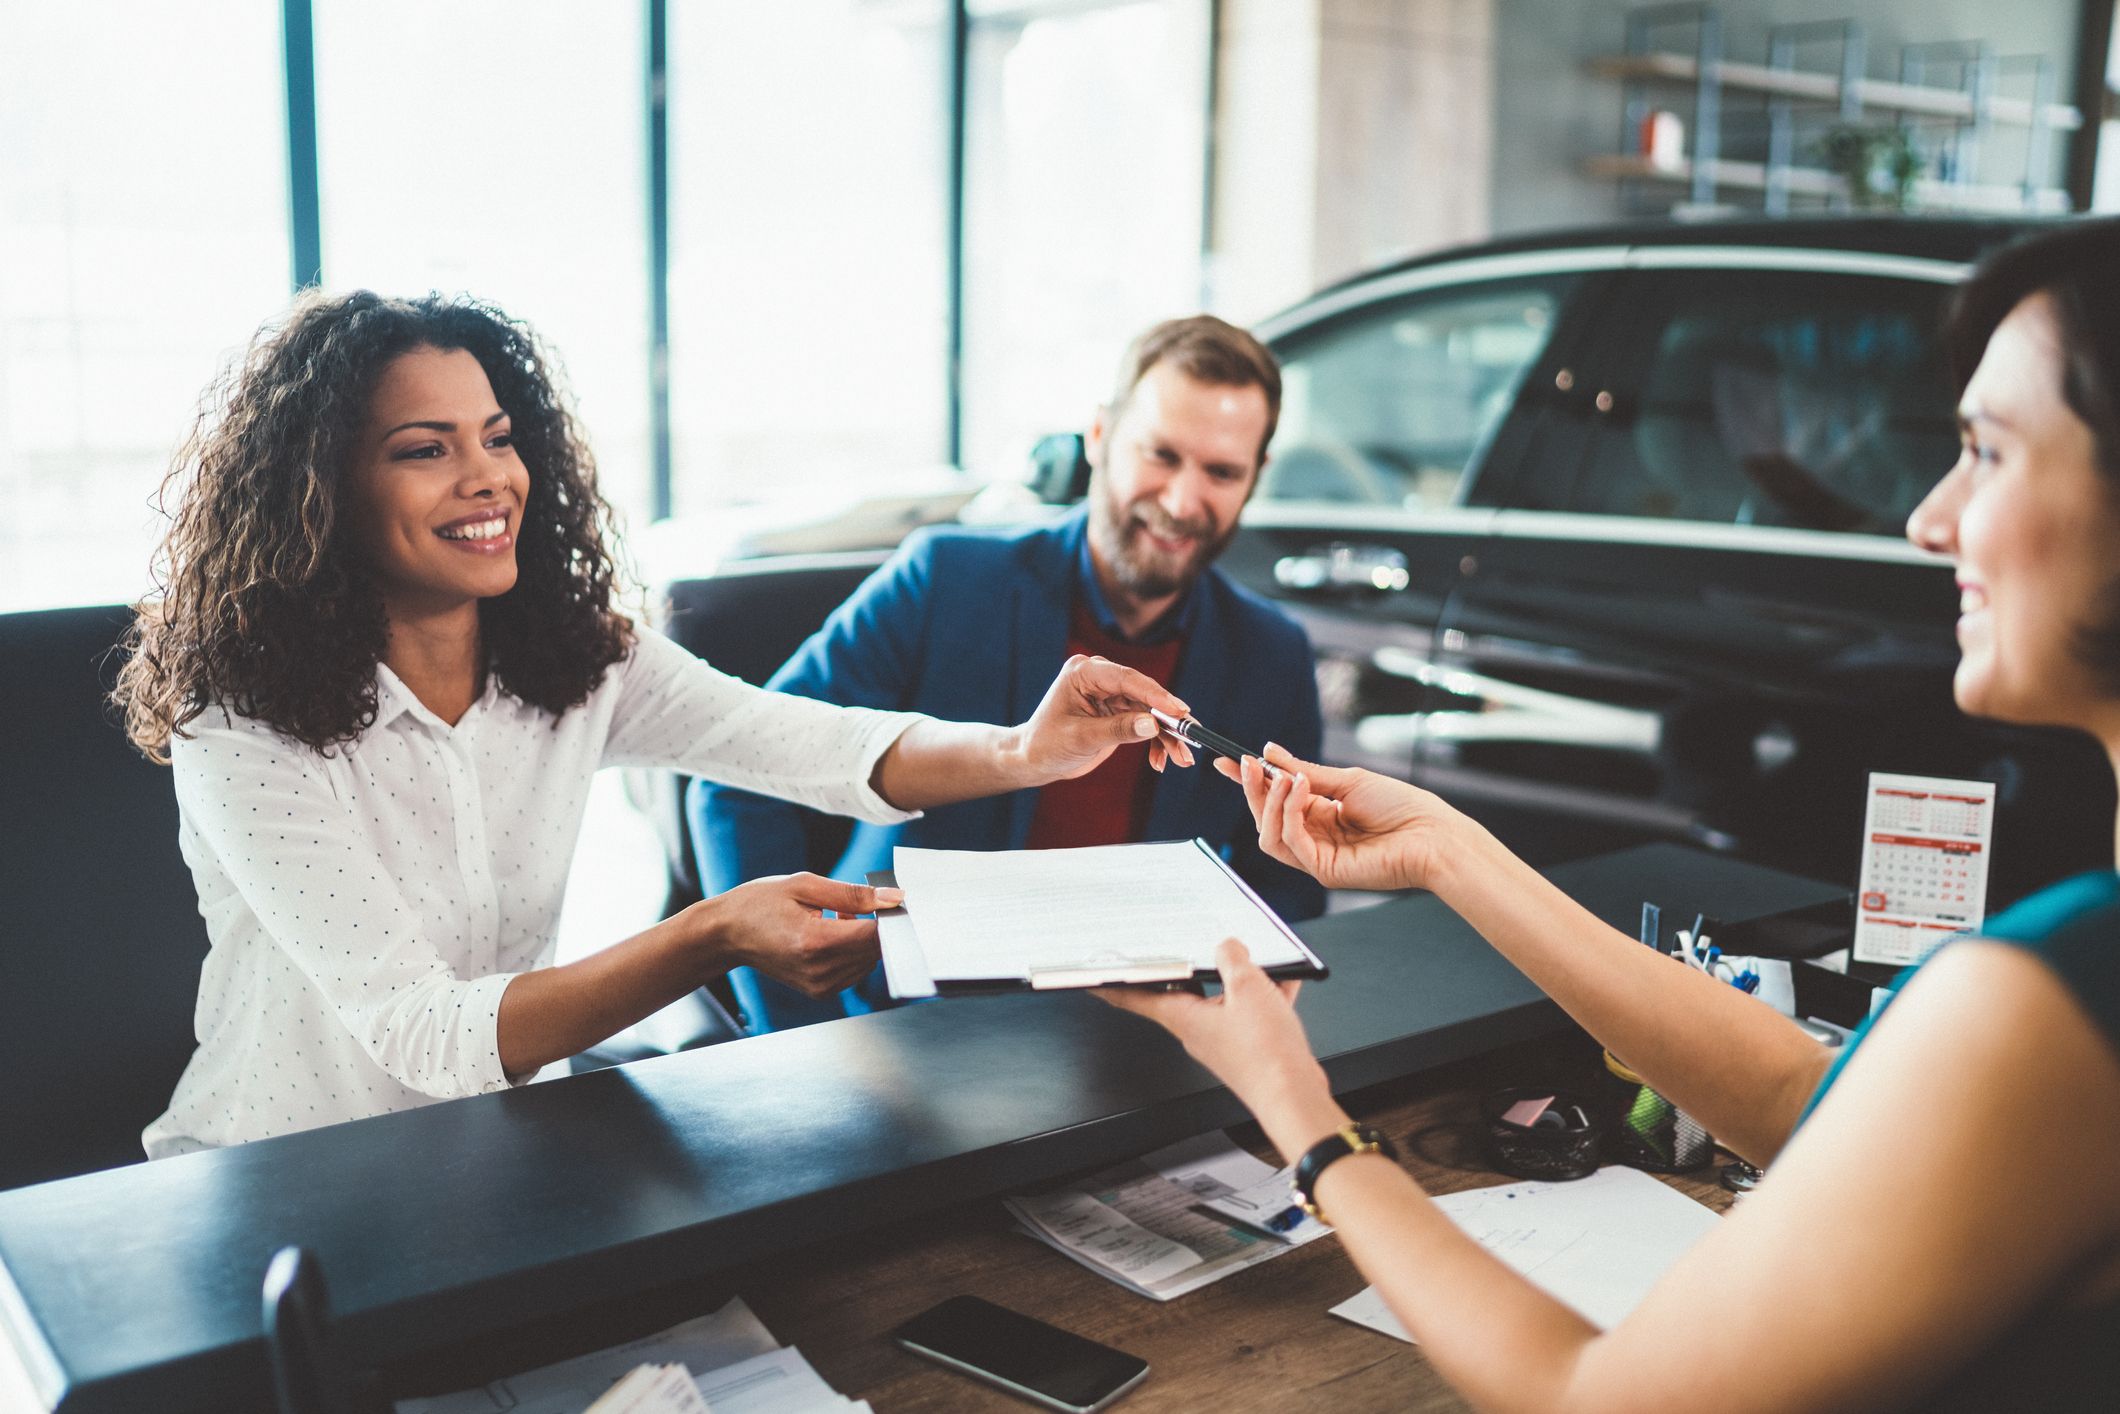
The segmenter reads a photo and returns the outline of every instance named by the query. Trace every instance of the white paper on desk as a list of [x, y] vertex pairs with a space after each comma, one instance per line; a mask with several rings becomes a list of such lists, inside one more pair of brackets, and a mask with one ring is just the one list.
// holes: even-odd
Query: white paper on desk
[[1169, 1215], [1189, 1209], [1192, 1195], [1150, 1174], [1122, 1180], [1123, 1196], [1109, 1203], [1087, 1193], [1068, 1190], [1010, 1200], [1011, 1209], [1069, 1254], [1086, 1259], [1088, 1264], [1142, 1287], [1151, 1287], [1203, 1262], [1202, 1254], [1169, 1236], [1141, 1225], [1128, 1216], [1129, 1209], [1159, 1221], [1158, 1228], [1170, 1228]]
[[[1274, 1172], [1253, 1186], [1202, 1199], [1199, 1205], [1208, 1211], [1258, 1229], [1279, 1241], [1297, 1245], [1329, 1229], [1300, 1208], [1288, 1170]], [[1292, 1212], [1297, 1214], [1292, 1224], [1284, 1230], [1271, 1226]]]
[[712, 1414], [685, 1365], [672, 1363], [660, 1365], [645, 1364], [637, 1367], [588, 1407], [584, 1414]]
[[398, 1414], [577, 1414], [638, 1365], [679, 1363], [694, 1371], [711, 1371], [775, 1351], [779, 1344], [740, 1298], [733, 1298], [718, 1311], [628, 1343], [497, 1380], [481, 1388], [437, 1396], [398, 1400], [394, 1406]]
[[1019, 851], [961, 851], [898, 847], [892, 861], [930, 978], [941, 980], [1022, 977], [1037, 971], [1165, 959], [1182, 961], [1196, 970], [1213, 968], [1215, 949], [1225, 937], [1238, 937], [1262, 967], [1307, 961], [1303, 952], [1269, 911], [1195, 841]]
[[1007, 1199], [1006, 1205], [1028, 1233], [1101, 1275], [1157, 1300], [1169, 1300], [1327, 1234], [1331, 1229], [1312, 1221], [1283, 1241], [1196, 1211], [1198, 1203], [1242, 1191], [1276, 1176], [1274, 1168], [1237, 1148], [1218, 1132], [1178, 1144], [1104, 1171], [1070, 1189], [1036, 1197]]
[[[1630, 1313], [1678, 1258], [1720, 1220], [1710, 1209], [1638, 1170], [1610, 1165], [1587, 1178], [1567, 1183], [1526, 1182], [1445, 1195], [1434, 1201], [1459, 1226], [1515, 1270], [1602, 1329], [1610, 1328]], [[1331, 1313], [1411, 1343], [1411, 1338], [1372, 1286], [1332, 1309]]]
[[[1254, 1227], [1295, 1203], [1291, 1168], [1276, 1169], [1233, 1145], [1218, 1131], [1153, 1152], [1142, 1160], [1171, 1181], [1191, 1191], [1201, 1207]], [[1295, 1226], [1274, 1239], [1297, 1247], [1331, 1232], [1330, 1227], [1305, 1214]]]
[[858, 1406], [831, 1388], [793, 1347], [775, 1350], [698, 1377], [698, 1387], [714, 1414], [810, 1414], [814, 1411], [844, 1411]]

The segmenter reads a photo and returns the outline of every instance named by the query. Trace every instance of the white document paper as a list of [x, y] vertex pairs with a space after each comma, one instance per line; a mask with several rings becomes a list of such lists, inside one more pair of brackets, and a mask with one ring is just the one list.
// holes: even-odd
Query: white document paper
[[681, 1364], [694, 1371], [712, 1371], [776, 1351], [779, 1344], [740, 1298], [734, 1298], [717, 1312], [628, 1343], [508, 1377], [473, 1390], [396, 1401], [397, 1414], [577, 1414], [640, 1364]]
[[1080, 1186], [1046, 1195], [1005, 1200], [1024, 1231], [1101, 1275], [1156, 1300], [1169, 1300], [1328, 1234], [1331, 1228], [1309, 1219], [1282, 1239], [1196, 1210], [1203, 1203], [1250, 1191], [1271, 1180], [1286, 1186], [1286, 1174], [1238, 1149], [1218, 1132], [1175, 1145], [1100, 1173]]
[[1984, 920], [1996, 788], [1993, 783], [1874, 773], [1869, 778], [1857, 923], [1852, 952], [1857, 962], [1903, 966], [1918, 963], [1951, 935], [1977, 929]]
[[712, 1414], [688, 1370], [682, 1364], [644, 1365], [630, 1372], [586, 1410], [584, 1414]]
[[833, 1390], [795, 1349], [789, 1346], [697, 1377], [699, 1390], [714, 1414], [808, 1414], [868, 1408], [865, 1402], [850, 1401]]
[[1291, 1171], [1283, 1169], [1272, 1173], [1260, 1181], [1245, 1188], [1200, 1200], [1199, 1206], [1234, 1221], [1267, 1233], [1279, 1241], [1297, 1243], [1307, 1240], [1313, 1227], [1324, 1231], [1323, 1225], [1303, 1210], [1293, 1188]]
[[[1434, 1201], [1457, 1225], [1516, 1271], [1602, 1329], [1615, 1325], [1633, 1310], [1677, 1259], [1720, 1221], [1716, 1213], [1639, 1170], [1610, 1165], [1587, 1178], [1567, 1183], [1526, 1182], [1445, 1195]], [[1410, 1343], [1412, 1339], [1372, 1287], [1333, 1308], [1331, 1313]]]
[[908, 1000], [936, 996], [937, 992], [928, 969], [919, 939], [907, 911], [900, 909], [881, 912], [878, 916], [879, 944], [889, 995], [895, 999]]
[[1304, 962], [1307, 956], [1276, 918], [1221, 863], [1193, 841], [1046, 850], [972, 851], [896, 848], [893, 862], [930, 979], [941, 980], [1031, 977], [1032, 973], [1168, 962], [1192, 970], [1213, 968], [1215, 950], [1224, 938], [1239, 938], [1262, 967]]

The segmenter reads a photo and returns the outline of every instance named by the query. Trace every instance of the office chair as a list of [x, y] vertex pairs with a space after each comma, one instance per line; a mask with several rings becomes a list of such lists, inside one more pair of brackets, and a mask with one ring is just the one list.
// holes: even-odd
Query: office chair
[[0, 1078], [0, 1190], [145, 1160], [140, 1131], [165, 1108], [194, 1047], [193, 1013], [208, 942], [189, 871], [179, 850], [177, 805], [170, 772], [135, 753], [107, 703], [131, 610], [114, 605], [0, 614], [0, 840]]

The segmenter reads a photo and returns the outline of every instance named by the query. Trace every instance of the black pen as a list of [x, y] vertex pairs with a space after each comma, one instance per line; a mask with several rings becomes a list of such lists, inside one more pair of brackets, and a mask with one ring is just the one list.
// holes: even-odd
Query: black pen
[[1281, 775], [1281, 769], [1266, 762], [1262, 752], [1249, 749], [1230, 739], [1206, 728], [1192, 717], [1179, 718], [1150, 707], [1150, 714], [1161, 726], [1165, 733], [1187, 744], [1239, 763], [1247, 756], [1258, 759], [1269, 778]]

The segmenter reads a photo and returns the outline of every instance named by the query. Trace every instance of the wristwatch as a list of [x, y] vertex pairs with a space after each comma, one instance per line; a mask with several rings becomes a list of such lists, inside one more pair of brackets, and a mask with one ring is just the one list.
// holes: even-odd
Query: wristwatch
[[1398, 1157], [1395, 1145], [1380, 1131], [1368, 1125], [1349, 1124], [1316, 1143], [1302, 1155], [1296, 1163], [1292, 1181], [1298, 1203], [1312, 1217], [1320, 1221], [1325, 1220], [1314, 1198], [1315, 1186], [1322, 1172], [1334, 1162], [1353, 1154], [1377, 1153], [1394, 1160]]

